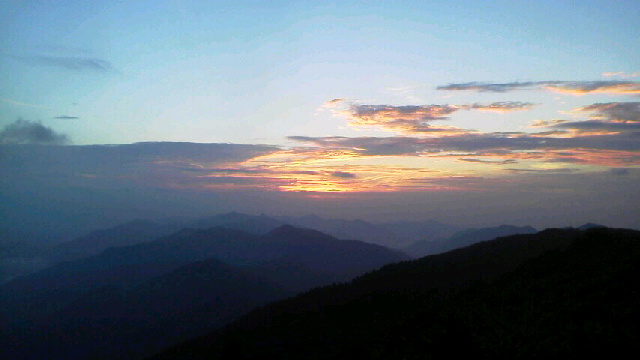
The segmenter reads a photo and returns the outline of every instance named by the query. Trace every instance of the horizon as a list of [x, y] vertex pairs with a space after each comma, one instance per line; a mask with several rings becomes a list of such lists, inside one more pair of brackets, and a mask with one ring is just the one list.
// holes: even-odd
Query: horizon
[[640, 229], [639, 191], [640, 159], [640, 30], [636, 23], [640, 5], [635, 1], [562, 3], [556, 1], [512, 2], [447, 1], [363, 4], [358, 2], [311, 4], [299, 1], [279, 1], [267, 3], [188, 1], [106, 3], [95, 1], [48, 4], [11, 1], [0, 4], [0, 74], [6, 85], [0, 92], [0, 230], [70, 235], [115, 225], [135, 218], [152, 219], [174, 216], [196, 216], [233, 211], [252, 214], [283, 215], [315, 214], [327, 218], [361, 219], [367, 221], [434, 221], [463, 226], [529, 225], [539, 229], [596, 223], [608, 226]]

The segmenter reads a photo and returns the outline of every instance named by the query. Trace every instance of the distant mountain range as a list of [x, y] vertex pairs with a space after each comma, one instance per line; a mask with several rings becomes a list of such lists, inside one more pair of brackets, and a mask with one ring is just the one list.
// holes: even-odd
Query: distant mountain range
[[438, 254], [484, 241], [491, 240], [499, 237], [520, 234], [530, 234], [538, 232], [535, 228], [529, 226], [521, 227], [506, 225], [495, 227], [467, 229], [460, 231], [447, 238], [439, 240], [425, 240], [417, 242], [404, 249], [405, 252], [416, 258], [428, 255]]
[[[73, 359], [124, 358], [150, 354], [169, 344], [225, 324], [253, 307], [317, 286], [345, 281], [386, 264], [408, 259], [403, 253], [380, 246], [353, 240], [340, 240], [317, 231], [283, 225], [263, 235], [258, 235], [230, 228], [183, 229], [173, 234], [150, 241], [127, 246], [111, 247], [96, 255], [63, 262], [35, 273], [15, 279], [0, 287], [0, 349], [8, 356], [23, 358]], [[134, 236], [145, 233], [147, 223], [130, 224], [142, 230]], [[113, 241], [104, 241], [99, 244], [115, 245]], [[133, 237], [126, 237], [123, 241], [129, 242]]]
[[[504, 225], [499, 227], [467, 229], [434, 221], [412, 222], [408, 221], [381, 223], [377, 224], [361, 220], [328, 219], [316, 215], [300, 216], [281, 216], [251, 215], [233, 212], [195, 219], [179, 218], [152, 220], [135, 220], [109, 228], [97, 230], [69, 241], [52, 246], [44, 247], [21, 241], [19, 234], [0, 235], [0, 285], [12, 279], [59, 263], [95, 255], [111, 247], [127, 246], [149, 241], [161, 236], [166, 236], [184, 228], [205, 229], [219, 226], [238, 230], [257, 235], [262, 235], [283, 225], [289, 225], [317, 230], [339, 239], [352, 239], [400, 250], [411, 256], [416, 257], [439, 253], [497, 237], [521, 233], [530, 233], [536, 230], [530, 227], [519, 227]], [[582, 227], [602, 226], [594, 224], [586, 224]]]
[[414, 358], [418, 356], [471, 355], [491, 358], [533, 354], [537, 357], [574, 356], [579, 342], [585, 340], [597, 350], [613, 346], [628, 350], [640, 334], [637, 323], [640, 292], [636, 283], [640, 261], [640, 231], [609, 229], [596, 224], [538, 232], [530, 227], [505, 226], [464, 230], [438, 223], [405, 223], [405, 236], [432, 229], [420, 241], [403, 249], [414, 256], [441, 253], [412, 260], [399, 250], [357, 240], [342, 240], [317, 230], [282, 224], [293, 220], [350, 234], [380, 231], [378, 239], [402, 232], [399, 223], [379, 225], [359, 221], [331, 220], [318, 217], [282, 218], [230, 213], [195, 220], [135, 221], [92, 233], [51, 249], [36, 249], [5, 241], [6, 256], [47, 256], [53, 265], [0, 286], [0, 359], [141, 359], [184, 341], [157, 355], [160, 359], [269, 357], [284, 358]]
[[591, 356], [616, 357], [634, 353], [640, 349], [640, 254], [640, 231], [594, 227], [587, 229], [550, 229], [534, 234], [515, 235], [481, 243], [442, 254], [389, 265], [345, 283], [316, 289], [254, 310], [224, 328], [166, 350], [152, 359], [238, 359], [261, 358], [314, 359], [401, 359], [466, 357], [491, 359], [534, 358], [575, 358]]

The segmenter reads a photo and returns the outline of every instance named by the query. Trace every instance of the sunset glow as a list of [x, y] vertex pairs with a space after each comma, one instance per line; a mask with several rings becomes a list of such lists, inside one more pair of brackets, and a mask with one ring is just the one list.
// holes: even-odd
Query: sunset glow
[[[383, 218], [389, 215], [454, 219], [473, 198], [478, 207], [465, 218], [515, 216], [533, 207], [544, 220], [569, 203], [588, 210], [595, 219], [608, 216], [600, 208], [604, 198], [611, 202], [608, 213], [624, 211], [627, 222], [637, 222], [627, 209], [634, 207], [640, 173], [640, 46], [637, 22], [638, 4], [631, 2], [520, 2], [434, 1], [410, 3], [311, 3], [298, 1], [252, 2], [198, 1], [102, 2], [92, 0], [83, 5], [10, 1], [0, 4], [0, 75], [6, 85], [0, 91], [0, 164], [3, 174], [0, 185], [7, 204], [22, 204], [24, 211], [78, 196], [83, 202], [119, 200], [110, 209], [126, 205], [146, 217], [168, 201], [179, 215], [196, 204], [203, 209], [269, 211], [276, 205], [284, 214], [302, 212]], [[498, 198], [514, 202], [501, 211]], [[44, 193], [50, 201], [25, 199]], [[145, 202], [147, 192], [160, 200]], [[139, 205], [129, 203], [139, 193]], [[514, 220], [526, 223], [528, 214]], [[540, 195], [526, 195], [535, 188]]]

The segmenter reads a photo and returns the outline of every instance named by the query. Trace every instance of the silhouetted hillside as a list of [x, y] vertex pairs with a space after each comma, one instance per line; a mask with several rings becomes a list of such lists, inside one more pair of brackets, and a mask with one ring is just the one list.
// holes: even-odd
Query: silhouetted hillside
[[402, 254], [382, 247], [357, 241], [339, 240], [316, 231], [283, 226], [261, 236], [221, 227], [202, 230], [184, 229], [172, 235], [136, 245], [110, 248], [95, 256], [62, 263], [30, 275], [11, 281], [0, 288], [0, 345], [11, 346], [11, 352], [25, 358], [113, 358], [131, 354], [148, 354], [178, 340], [221, 326], [256, 305], [314, 287], [348, 279], [388, 263], [406, 259]]
[[226, 323], [254, 307], [291, 294], [277, 285], [271, 284], [262, 277], [258, 268], [249, 270], [227, 265], [217, 260], [209, 260], [188, 264], [173, 271], [127, 287], [115, 286], [96, 288], [77, 297], [56, 311], [51, 311], [30, 328], [18, 328], [11, 345], [13, 355], [20, 355], [30, 358], [85, 359], [97, 359], [134, 358], [151, 354], [169, 344], [198, 335], [205, 331]]
[[640, 283], [636, 280], [640, 274], [640, 232], [629, 230], [601, 229], [552, 229], [529, 235], [516, 235], [482, 243], [443, 254], [391, 265], [358, 278], [347, 284], [325, 287], [255, 310], [221, 330], [165, 351], [153, 359], [231, 359], [254, 358], [333, 359], [353, 358], [366, 359], [438, 358], [462, 356], [477, 358], [550, 358], [590, 356], [619, 356], [626, 351], [636, 352], [640, 346]]
[[503, 225], [496, 227], [467, 229], [460, 231], [445, 239], [432, 241], [428, 240], [419, 241], [404, 249], [405, 252], [415, 257], [419, 257], [441, 253], [474, 244], [483, 241], [491, 240], [499, 237], [520, 234], [531, 234], [537, 232], [537, 230], [529, 226], [520, 227], [507, 225]]

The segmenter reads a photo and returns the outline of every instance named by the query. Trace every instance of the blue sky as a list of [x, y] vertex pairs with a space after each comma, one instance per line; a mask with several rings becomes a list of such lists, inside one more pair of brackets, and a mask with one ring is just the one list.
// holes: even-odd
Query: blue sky
[[[283, 143], [283, 135], [337, 135], [343, 122], [315, 111], [324, 102], [338, 97], [379, 104], [433, 104], [453, 101], [432, 89], [441, 84], [474, 81], [599, 80], [603, 72], [637, 72], [640, 34], [637, 19], [640, 9], [637, 2], [492, 1], [488, 2], [421, 1], [417, 2], [259, 2], [163, 1], [113, 2], [98, 1], [7, 1], [2, 4], [2, 77], [6, 85], [1, 92], [3, 125], [20, 117], [44, 123], [71, 135], [76, 144], [123, 143], [142, 141], [255, 142]], [[62, 65], [37, 63], [36, 57], [98, 59], [105, 68], [86, 66], [70, 70]], [[62, 115], [76, 116], [78, 121], [60, 121], [53, 118]]]
[[[4, 143], [43, 143], [79, 148], [90, 145], [159, 142], [223, 143], [230, 145], [255, 145], [261, 154], [235, 157], [224, 162], [160, 152], [150, 166], [140, 159], [113, 168], [71, 168], [60, 186], [77, 185], [71, 177], [132, 176], [131, 163], [137, 164], [138, 183], [161, 188], [197, 189], [214, 192], [252, 189], [276, 196], [283, 192], [313, 192], [315, 197], [331, 192], [397, 193], [392, 203], [398, 206], [400, 193], [475, 192], [504, 196], [500, 182], [513, 184], [512, 193], [521, 193], [528, 183], [546, 184], [579, 203], [589, 198], [584, 184], [594, 181], [599, 192], [639, 177], [638, 137], [640, 78], [640, 4], [636, 1], [355, 1], [333, 2], [295, 1], [5, 1], [0, 6], [0, 123]], [[610, 211], [629, 208], [629, 196], [622, 196]], [[79, 165], [88, 163], [54, 151]], [[161, 171], [166, 182], [151, 181]], [[13, 195], [22, 192], [7, 181]], [[598, 214], [597, 203], [584, 204]], [[47, 176], [46, 161], [38, 176]], [[633, 224], [629, 214], [620, 224]], [[88, 189], [99, 185], [82, 182]], [[531, 204], [523, 199], [516, 207]]]

